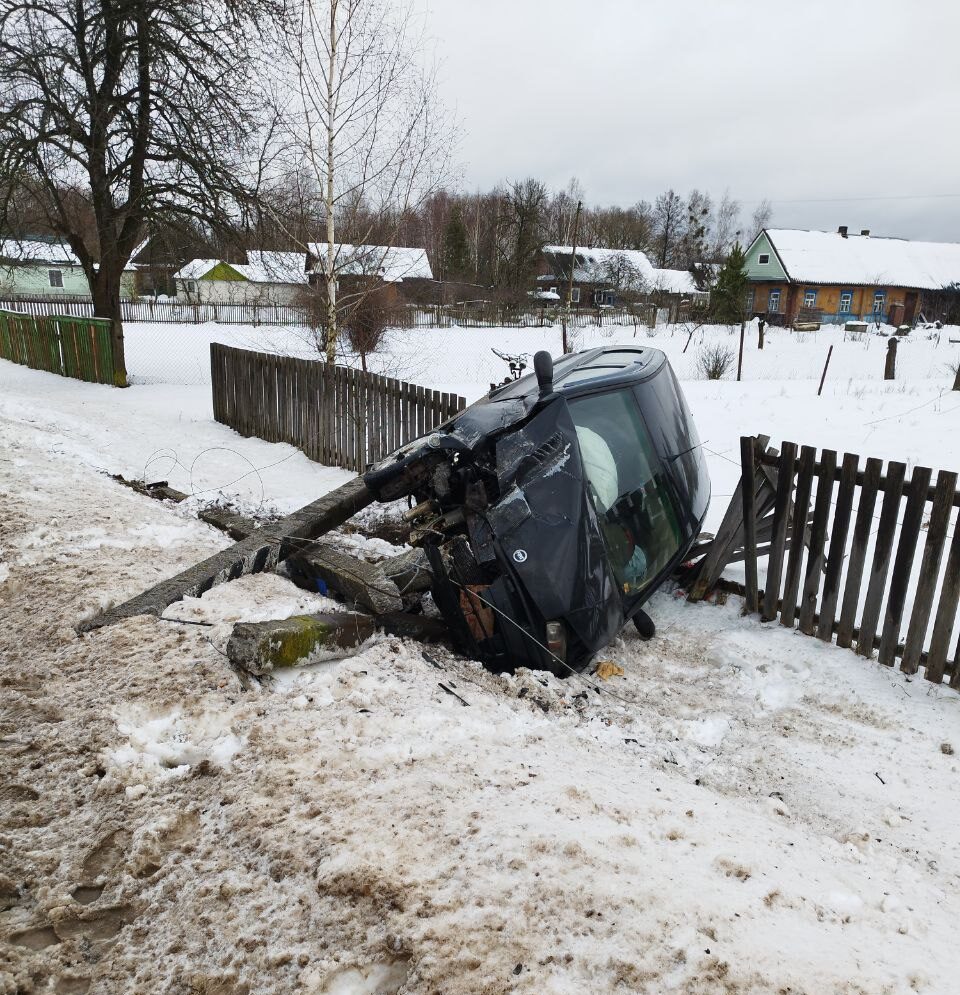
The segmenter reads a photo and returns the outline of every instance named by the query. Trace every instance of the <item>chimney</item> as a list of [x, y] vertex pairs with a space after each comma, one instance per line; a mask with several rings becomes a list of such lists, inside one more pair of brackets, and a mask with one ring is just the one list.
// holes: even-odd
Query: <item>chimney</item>
[[841, 237], [846, 238], [848, 237], [848, 226], [844, 225], [840, 225], [838, 229], [838, 233]]
[[869, 237], [870, 235], [870, 229], [862, 229], [860, 233], [862, 237]]

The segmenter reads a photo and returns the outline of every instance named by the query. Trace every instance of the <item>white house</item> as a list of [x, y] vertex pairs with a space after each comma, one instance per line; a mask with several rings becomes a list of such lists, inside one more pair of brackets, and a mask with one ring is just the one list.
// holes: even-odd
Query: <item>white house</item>
[[193, 259], [174, 274], [177, 297], [196, 303], [280, 305], [296, 303], [299, 295], [308, 283], [306, 253], [251, 250], [246, 253], [247, 263], [231, 263], [218, 259]]

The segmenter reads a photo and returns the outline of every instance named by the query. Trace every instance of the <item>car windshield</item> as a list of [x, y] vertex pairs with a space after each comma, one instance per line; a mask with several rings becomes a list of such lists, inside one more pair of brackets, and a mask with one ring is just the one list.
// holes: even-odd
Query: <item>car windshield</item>
[[665, 569], [681, 547], [681, 530], [667, 484], [632, 391], [628, 388], [571, 400], [569, 406], [576, 429], [589, 491], [597, 513], [615, 575], [625, 596], [637, 595]]

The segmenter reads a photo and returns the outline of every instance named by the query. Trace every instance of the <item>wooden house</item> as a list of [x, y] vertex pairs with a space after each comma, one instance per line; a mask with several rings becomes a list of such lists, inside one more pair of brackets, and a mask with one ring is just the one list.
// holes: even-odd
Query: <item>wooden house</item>
[[572, 266], [573, 272], [572, 302], [574, 307], [594, 308], [620, 306], [642, 300], [652, 300], [661, 305], [682, 299], [693, 300], [708, 297], [706, 293], [699, 290], [692, 275], [686, 271], [654, 268], [645, 253], [639, 250], [610, 249], [601, 247], [577, 247], [575, 254], [572, 246], [546, 245], [542, 251], [542, 262], [537, 279], [537, 291], [557, 294], [565, 302]]
[[[341, 292], [350, 295], [352, 286], [378, 284], [385, 292], [385, 303], [391, 305], [416, 301], [422, 296], [423, 284], [433, 284], [433, 274], [425, 249], [415, 247], [337, 244], [334, 248], [334, 266]], [[307, 274], [311, 286], [321, 285], [325, 278], [328, 243], [312, 243], [308, 246], [307, 261]]]
[[841, 323], [848, 321], [876, 321], [894, 325], [913, 324], [923, 309], [925, 300], [960, 280], [960, 244], [923, 242], [873, 236], [868, 229], [852, 235], [845, 226], [834, 232], [781, 229], [763, 229], [746, 252], [746, 266], [751, 288], [748, 308], [752, 314], [766, 316], [770, 322], [789, 326], [802, 321]]

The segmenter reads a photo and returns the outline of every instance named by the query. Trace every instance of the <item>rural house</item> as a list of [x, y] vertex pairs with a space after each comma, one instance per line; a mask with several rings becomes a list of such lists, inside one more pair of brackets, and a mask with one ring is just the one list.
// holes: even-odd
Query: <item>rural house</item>
[[282, 305], [294, 304], [307, 283], [307, 253], [251, 250], [246, 253], [247, 263], [233, 263], [218, 259], [194, 259], [187, 263], [174, 275], [177, 297], [192, 303]]
[[[0, 239], [0, 296], [17, 298], [78, 297], [90, 298], [90, 288], [78, 258], [70, 247], [51, 238], [15, 239]], [[142, 243], [134, 252], [121, 277], [121, 297], [128, 298], [137, 294], [137, 264], [133, 261], [146, 243]]]
[[[433, 274], [425, 249], [413, 247], [337, 244], [335, 248], [335, 264], [338, 280], [346, 292], [350, 293], [350, 284], [380, 281], [388, 289], [389, 304], [412, 300], [425, 282], [433, 283]], [[316, 286], [323, 283], [327, 249], [327, 243], [312, 243], [308, 246], [307, 269], [310, 284]]]
[[868, 229], [852, 235], [843, 225], [835, 232], [782, 229], [763, 229], [746, 253], [746, 266], [751, 285], [748, 309], [753, 314], [765, 314], [771, 322], [787, 325], [803, 320], [839, 323], [851, 320], [872, 320], [896, 325], [913, 323], [936, 293], [960, 281], [960, 244], [909, 241], [904, 239], [872, 236]]
[[[601, 307], [621, 305], [641, 298], [652, 299], [663, 304], [683, 298], [692, 300], [709, 296], [699, 290], [692, 275], [688, 271], [655, 269], [641, 250], [626, 250], [597, 247], [576, 247], [573, 274], [572, 303], [578, 307]], [[547, 245], [542, 250], [541, 274], [537, 277], [538, 290], [557, 294], [565, 300], [574, 249], [570, 246]]]

